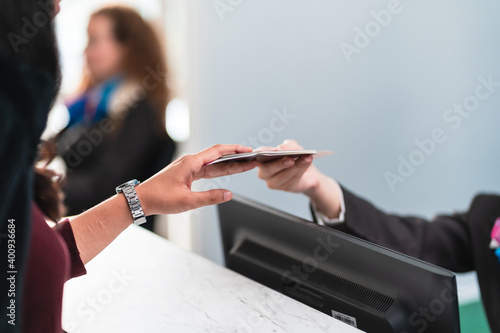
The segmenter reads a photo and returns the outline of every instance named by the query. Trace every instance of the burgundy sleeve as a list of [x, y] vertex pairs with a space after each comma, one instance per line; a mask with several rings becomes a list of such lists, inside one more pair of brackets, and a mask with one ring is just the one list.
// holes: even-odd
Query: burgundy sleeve
[[72, 278], [84, 275], [87, 273], [86, 269], [81, 259], [79, 250], [78, 249], [76, 243], [71, 225], [68, 219], [64, 221], [58, 223], [54, 229], [57, 230], [64, 240], [67, 246], [68, 250], [70, 254], [71, 267], [70, 272], [70, 278]]

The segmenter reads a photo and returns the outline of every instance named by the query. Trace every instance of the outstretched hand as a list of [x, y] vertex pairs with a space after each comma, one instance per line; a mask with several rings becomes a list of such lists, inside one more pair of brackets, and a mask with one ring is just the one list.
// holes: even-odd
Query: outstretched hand
[[[271, 189], [275, 189], [290, 192], [307, 194], [319, 186], [320, 173], [312, 164], [313, 160], [313, 156], [305, 156], [298, 159], [291, 157], [287, 157], [259, 165], [259, 171], [258, 176], [266, 182], [267, 186]], [[263, 147], [257, 149], [259, 150], [302, 150], [303, 148], [296, 142], [292, 140], [287, 140], [283, 143], [275, 148], [271, 147]]]
[[251, 152], [252, 148], [236, 145], [217, 145], [195, 154], [181, 157], [169, 165], [161, 171], [137, 187], [137, 192], [146, 215], [167, 214], [179, 213], [205, 206], [219, 204], [228, 201], [232, 198], [232, 194], [229, 190], [218, 189], [202, 192], [193, 192], [191, 188], [194, 181], [201, 179], [207, 179], [236, 174], [251, 170], [257, 166], [258, 162], [243, 162], [221, 163], [209, 166], [205, 165], [224, 155]]
[[[305, 156], [298, 159], [288, 157], [262, 164], [259, 164], [259, 170], [258, 177], [265, 181], [269, 188], [296, 193], [301, 193], [307, 195], [318, 210], [330, 218], [338, 218], [340, 211], [340, 196], [338, 186], [334, 180], [321, 173], [313, 164], [313, 156]], [[259, 148], [259, 150], [302, 150], [303, 148], [296, 142], [292, 140], [287, 140], [276, 148], [268, 147]]]

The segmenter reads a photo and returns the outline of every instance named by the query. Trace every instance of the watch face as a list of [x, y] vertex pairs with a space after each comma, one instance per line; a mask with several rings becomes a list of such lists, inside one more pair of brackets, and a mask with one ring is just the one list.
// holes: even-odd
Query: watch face
[[134, 179], [134, 180], [129, 181], [120, 185], [115, 189], [117, 193], [121, 193], [126, 187], [131, 186], [135, 187], [137, 185], [141, 183], [138, 180]]

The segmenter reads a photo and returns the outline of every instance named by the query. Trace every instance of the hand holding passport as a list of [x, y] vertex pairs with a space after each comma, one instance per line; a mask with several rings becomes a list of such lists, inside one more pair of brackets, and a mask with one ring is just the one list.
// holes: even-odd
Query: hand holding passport
[[211, 165], [220, 163], [231, 162], [245, 162], [252, 161], [256, 160], [261, 163], [266, 163], [278, 159], [282, 158], [289, 157], [297, 159], [301, 157], [311, 155], [315, 158], [319, 158], [334, 154], [330, 151], [302, 150], [263, 150], [261, 151], [257, 150], [252, 152], [235, 154], [225, 155], [216, 160], [209, 163], [206, 165]]

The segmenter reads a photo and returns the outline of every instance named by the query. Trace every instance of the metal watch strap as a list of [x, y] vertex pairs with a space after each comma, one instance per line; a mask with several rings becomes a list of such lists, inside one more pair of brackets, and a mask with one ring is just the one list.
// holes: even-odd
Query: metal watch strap
[[124, 194], [129, 206], [135, 225], [140, 225], [146, 222], [146, 218], [141, 204], [139, 198], [135, 189], [135, 186], [139, 184], [139, 181], [135, 180], [126, 183], [116, 188], [116, 192]]

